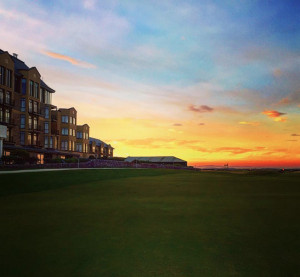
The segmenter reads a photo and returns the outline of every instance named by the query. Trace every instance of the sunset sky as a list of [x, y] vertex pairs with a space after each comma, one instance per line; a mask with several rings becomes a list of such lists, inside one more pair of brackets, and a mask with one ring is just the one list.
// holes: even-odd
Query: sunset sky
[[0, 0], [0, 49], [17, 54], [29, 66], [36, 66], [47, 84], [56, 90], [52, 103], [61, 108], [75, 107], [78, 112], [78, 124], [88, 123], [91, 128], [90, 135], [112, 144], [115, 149], [115, 156], [139, 156], [172, 155], [187, 160], [189, 164], [212, 165], [253, 165], [300, 166], [300, 1], [258, 1], [252, 0], [210, 1], [188, 0], [182, 1], [106, 0]]

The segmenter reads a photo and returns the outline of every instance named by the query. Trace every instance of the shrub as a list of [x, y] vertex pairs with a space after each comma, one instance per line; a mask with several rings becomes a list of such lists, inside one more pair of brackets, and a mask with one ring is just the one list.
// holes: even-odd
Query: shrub
[[69, 158], [64, 160], [66, 161], [64, 162], [69, 163], [74, 163], [78, 162], [78, 159], [74, 158]]

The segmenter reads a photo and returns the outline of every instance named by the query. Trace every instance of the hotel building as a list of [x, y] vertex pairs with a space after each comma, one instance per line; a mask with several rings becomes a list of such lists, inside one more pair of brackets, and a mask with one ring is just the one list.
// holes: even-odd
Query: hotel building
[[51, 88], [41, 79], [41, 75], [36, 67], [29, 68], [24, 62], [20, 60], [16, 54], [11, 55], [7, 52], [0, 50], [0, 125], [7, 125], [7, 139], [4, 140], [4, 155], [10, 155], [10, 152], [15, 149], [22, 149], [28, 151], [32, 157], [36, 157], [39, 163], [43, 163], [45, 158], [57, 158], [82, 157], [87, 158], [91, 156], [98, 158], [113, 157], [113, 148], [100, 140], [92, 147], [89, 135], [91, 130], [87, 124], [81, 125], [77, 125], [77, 112], [74, 107], [68, 108], [58, 108], [52, 104], [52, 95], [56, 91]]

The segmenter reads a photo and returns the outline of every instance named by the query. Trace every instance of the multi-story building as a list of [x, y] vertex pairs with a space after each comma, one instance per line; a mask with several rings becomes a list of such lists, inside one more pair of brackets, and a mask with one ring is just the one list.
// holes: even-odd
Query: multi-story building
[[[75, 108], [58, 108], [52, 104], [52, 95], [56, 91], [51, 88], [42, 80], [41, 75], [36, 67], [29, 68], [24, 62], [20, 60], [16, 54], [11, 55], [7, 52], [0, 50], [0, 125], [7, 125], [7, 138], [4, 142], [4, 155], [9, 155], [12, 150], [17, 149], [23, 149], [29, 152], [31, 156], [38, 158], [39, 163], [43, 163], [44, 157], [50, 158], [59, 157], [89, 157], [90, 146], [89, 135], [90, 130], [87, 124], [77, 126], [77, 112]], [[109, 145], [103, 144], [103, 150], [99, 149], [99, 153], [104, 153], [98, 157], [109, 157], [113, 154], [104, 155], [105, 151], [110, 152]]]
[[88, 158], [89, 156], [89, 130], [90, 128], [88, 124], [83, 124], [85, 125], [77, 125], [76, 142], [76, 151], [82, 153], [84, 158]]

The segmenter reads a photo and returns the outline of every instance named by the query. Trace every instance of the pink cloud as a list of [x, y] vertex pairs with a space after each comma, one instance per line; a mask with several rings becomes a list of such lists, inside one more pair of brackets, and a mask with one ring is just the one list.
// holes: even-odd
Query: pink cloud
[[61, 54], [49, 51], [42, 51], [43, 54], [48, 56], [52, 58], [61, 60], [66, 61], [72, 64], [73, 65], [86, 68], [96, 68], [96, 66], [92, 64], [81, 61], [66, 55]]
[[190, 105], [189, 108], [190, 111], [200, 113], [212, 112], [214, 110], [213, 108], [206, 105], [202, 105], [197, 107], [198, 106], [192, 105]]

